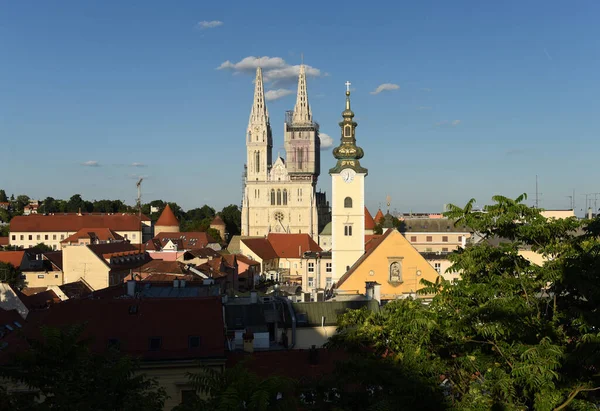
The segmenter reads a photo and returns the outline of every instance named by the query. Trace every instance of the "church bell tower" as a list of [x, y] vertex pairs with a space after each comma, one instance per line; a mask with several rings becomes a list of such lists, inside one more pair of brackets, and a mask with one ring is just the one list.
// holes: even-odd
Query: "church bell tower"
[[268, 110], [265, 102], [262, 70], [258, 66], [256, 74], [254, 98], [246, 135], [247, 159], [247, 181], [266, 181], [272, 164], [272, 135]]
[[333, 154], [337, 161], [336, 165], [329, 170], [332, 180], [332, 267], [333, 281], [336, 282], [364, 253], [365, 234], [364, 221], [364, 182], [369, 170], [361, 166], [360, 160], [364, 155], [364, 150], [356, 145], [355, 131], [357, 126], [350, 103], [350, 83], [346, 81], [346, 107], [342, 113], [343, 121], [339, 123], [341, 130], [341, 136], [340, 145], [333, 150]]

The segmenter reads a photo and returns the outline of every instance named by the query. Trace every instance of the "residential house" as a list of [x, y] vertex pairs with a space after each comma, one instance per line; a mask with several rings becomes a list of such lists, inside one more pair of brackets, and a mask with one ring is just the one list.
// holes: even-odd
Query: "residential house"
[[136, 269], [144, 265], [150, 258], [147, 253], [140, 251], [139, 247], [123, 242], [117, 243], [91, 244], [87, 245], [66, 247], [63, 251], [64, 282], [71, 282], [83, 278], [95, 291], [121, 282], [128, 276], [132, 275]]
[[151, 220], [145, 216], [140, 217], [134, 214], [117, 213], [113, 214], [101, 214], [91, 213], [87, 214], [75, 213], [66, 213], [64, 214], [34, 214], [27, 216], [14, 216], [10, 223], [10, 245], [25, 248], [33, 247], [41, 242], [56, 250], [60, 250], [62, 241], [83, 229], [93, 229], [108, 228], [133, 244], [140, 244], [144, 238], [150, 238], [151, 232]]
[[203, 264], [216, 257], [219, 257], [221, 254], [213, 249], [211, 248], [198, 248], [184, 251], [182, 255], [177, 258], [177, 261], [190, 265], [198, 265]]
[[435, 219], [423, 218], [413, 218], [401, 221], [400, 231], [419, 252], [451, 252], [457, 249], [464, 247], [471, 236], [471, 232], [469, 228], [463, 225], [455, 225], [454, 221], [444, 218]]
[[204, 248], [211, 248], [216, 251], [221, 250], [221, 246], [205, 232], [180, 232], [160, 232], [152, 239], [145, 243], [145, 248], [152, 258], [175, 261], [181, 258], [186, 251]]
[[262, 237], [260, 238], [242, 238], [240, 242], [240, 253], [253, 260], [258, 262], [260, 265], [260, 269], [261, 275], [265, 275], [268, 279], [279, 279], [278, 276], [279, 259], [271, 244], [267, 238]]
[[377, 238], [351, 268], [342, 276], [334, 287], [336, 295], [357, 295], [362, 293], [366, 283], [378, 283], [380, 287], [380, 300], [390, 300], [412, 296], [416, 296], [416, 292], [423, 287], [420, 282], [422, 278], [435, 283], [439, 275], [435, 270], [406, 238], [395, 229], [388, 229], [382, 237]]
[[39, 202], [35, 200], [29, 202], [29, 204], [25, 205], [23, 211], [23, 215], [27, 216], [33, 214], [38, 214]]
[[450, 272], [449, 269], [452, 265], [448, 257], [450, 253], [442, 252], [422, 252], [420, 253], [423, 257], [435, 270], [439, 274], [446, 280], [451, 281], [451, 282], [457, 279], [460, 279], [460, 273], [456, 272]]
[[270, 233], [267, 238], [278, 258], [278, 269], [281, 281], [288, 282], [298, 282], [302, 281], [303, 274], [308, 270], [317, 270], [310, 261], [307, 265], [304, 257], [305, 253], [312, 253], [321, 252], [322, 248], [315, 242], [309, 234], [298, 234]]
[[11, 203], [9, 202], [0, 202], [0, 208], [8, 211], [9, 210], [11, 209]]
[[327, 290], [331, 289], [333, 285], [332, 274], [332, 255], [331, 251], [312, 251], [304, 253], [302, 260], [303, 266], [301, 281], [303, 291], [310, 293], [313, 295], [312, 299], [317, 300], [318, 298], [316, 293], [320, 290]]
[[235, 255], [223, 255], [212, 259], [205, 263], [194, 267], [194, 270], [196, 270], [213, 280], [216, 284], [220, 285], [222, 293], [239, 290], [239, 286], [238, 263]]
[[260, 279], [260, 270], [261, 264], [257, 261], [251, 259], [247, 257], [242, 254], [235, 254], [236, 259], [238, 266], [239, 290], [253, 290], [258, 283]]
[[72, 246], [109, 243], [116, 242], [124, 242], [125, 238], [109, 228], [83, 228], [61, 241], [61, 247]]

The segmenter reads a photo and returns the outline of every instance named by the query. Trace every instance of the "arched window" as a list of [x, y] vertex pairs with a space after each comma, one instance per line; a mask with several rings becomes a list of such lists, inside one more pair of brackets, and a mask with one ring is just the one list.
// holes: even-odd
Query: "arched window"
[[345, 125], [344, 132], [344, 137], [351, 137], [351, 126], [347, 125], [346, 127]]
[[260, 152], [258, 151], [255, 152], [256, 171], [258, 174], [260, 171]]
[[287, 205], [288, 197], [287, 191], [285, 188], [283, 191], [283, 204], [284, 206]]
[[273, 188], [271, 191], [271, 205], [275, 205], [275, 191]]
[[350, 197], [346, 197], [344, 200], [344, 208], [352, 208], [352, 198]]
[[281, 205], [281, 199], [282, 201], [281, 195], [281, 191], [279, 188], [277, 191], [277, 205]]
[[302, 170], [303, 166], [303, 149], [299, 148], [301, 149], [297, 149], [297, 159], [298, 169], [301, 170]]

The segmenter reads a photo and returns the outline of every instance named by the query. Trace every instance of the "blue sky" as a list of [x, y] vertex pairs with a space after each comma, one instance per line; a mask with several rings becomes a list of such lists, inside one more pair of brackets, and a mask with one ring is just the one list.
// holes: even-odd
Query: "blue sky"
[[[575, 190], [578, 209], [584, 206], [583, 193], [599, 192], [600, 102], [600, 48], [599, 1], [483, 1], [320, 2], [94, 1], [0, 1], [0, 187], [13, 194], [25, 193], [35, 198], [66, 197], [78, 192], [88, 199], [115, 198], [134, 203], [136, 176], [145, 176], [144, 198], [175, 201], [187, 209], [208, 203], [218, 208], [241, 201], [241, 172], [245, 158], [244, 136], [252, 101], [254, 75], [235, 64], [247, 57], [259, 56], [284, 59], [284, 70], [300, 63], [301, 52], [315, 75], [308, 78], [309, 99], [322, 131], [338, 142], [340, 114], [344, 105], [344, 81], [353, 82], [352, 104], [359, 124], [356, 137], [366, 154], [362, 164], [370, 169], [366, 185], [367, 205], [374, 210], [390, 195], [396, 211], [439, 211], [444, 203], [463, 204], [473, 196], [483, 205], [495, 194], [515, 195], [535, 192], [535, 177], [538, 173], [542, 207], [567, 208], [571, 201], [565, 197]], [[295, 79], [267, 82], [267, 90], [290, 89], [294, 93], [268, 103], [274, 134], [274, 152], [283, 151], [283, 117], [295, 102]], [[330, 149], [322, 153], [321, 189], [330, 193], [328, 169], [334, 163]], [[380, 84], [396, 84], [399, 88], [372, 94]], [[217, 69], [228, 60], [234, 68]]]

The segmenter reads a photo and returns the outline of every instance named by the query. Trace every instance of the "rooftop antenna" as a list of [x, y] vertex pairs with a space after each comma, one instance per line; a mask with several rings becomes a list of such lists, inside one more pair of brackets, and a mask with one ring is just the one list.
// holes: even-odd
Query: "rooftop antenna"
[[389, 213], [391, 203], [391, 199], [390, 195], [388, 195], [386, 196], [387, 210], [388, 215]]

